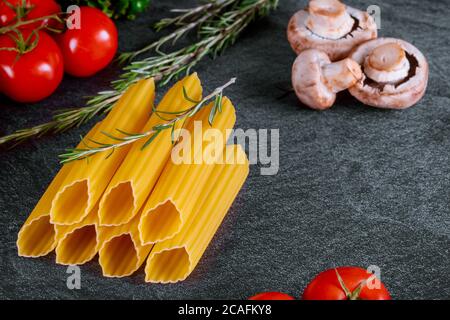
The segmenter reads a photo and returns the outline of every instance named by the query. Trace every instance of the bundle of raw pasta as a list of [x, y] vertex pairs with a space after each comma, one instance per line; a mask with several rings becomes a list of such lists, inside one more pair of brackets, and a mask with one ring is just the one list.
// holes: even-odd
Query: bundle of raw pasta
[[[248, 175], [248, 162], [245, 154], [239, 146], [225, 146], [235, 122], [235, 110], [229, 99], [220, 95], [219, 100], [202, 107], [202, 90], [200, 81], [195, 73], [177, 82], [161, 100], [157, 107], [153, 108], [155, 89], [153, 80], [143, 80], [128, 89], [106, 118], [90, 131], [78, 148], [90, 141], [98, 145], [110, 145], [118, 138], [109, 133], [116, 131], [125, 135], [129, 132], [151, 132], [156, 127], [173, 123], [172, 130], [162, 131], [149, 142], [144, 139], [113, 149], [113, 153], [106, 156], [100, 152], [89, 157], [87, 161], [74, 161], [63, 166], [20, 231], [17, 242], [19, 255], [35, 257], [47, 254], [56, 248], [56, 263], [69, 265], [82, 264], [94, 258], [98, 252], [103, 275], [109, 277], [123, 277], [133, 274], [147, 260], [145, 271], [147, 282], [174, 282], [185, 279], [194, 269]], [[195, 110], [180, 122], [176, 117], [188, 110]], [[215, 107], [220, 110], [212, 121], [211, 112]], [[173, 157], [182, 152], [181, 162]]]

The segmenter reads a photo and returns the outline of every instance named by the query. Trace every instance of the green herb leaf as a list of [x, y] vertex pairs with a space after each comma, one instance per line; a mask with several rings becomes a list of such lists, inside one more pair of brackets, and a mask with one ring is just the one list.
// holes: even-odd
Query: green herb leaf
[[161, 131], [157, 131], [155, 132], [154, 132], [146, 142], [145, 142], [141, 148], [141, 150], [143, 150], [159, 135]]
[[184, 99], [188, 101], [193, 103], [197, 104], [201, 101], [197, 101], [195, 100], [190, 98], [187, 92], [185, 87], [183, 85], [182, 92], [183, 90], [183, 95]]

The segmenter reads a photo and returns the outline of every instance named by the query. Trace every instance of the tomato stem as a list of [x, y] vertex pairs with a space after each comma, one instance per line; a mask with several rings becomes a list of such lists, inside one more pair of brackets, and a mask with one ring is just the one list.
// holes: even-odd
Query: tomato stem
[[39, 32], [40, 28], [39, 28], [32, 31], [25, 40], [20, 30], [14, 29], [11, 33], [7, 34], [14, 42], [16, 45], [15, 49], [11, 47], [5, 48], [0, 48], [0, 50], [10, 51], [14, 51], [18, 53], [16, 57], [16, 63], [21, 56], [31, 51], [38, 45], [39, 39]]
[[[63, 23], [64, 19], [60, 17], [61, 13], [57, 14], [54, 14], [37, 18], [28, 20], [18, 20], [16, 23], [0, 28], [0, 34], [5, 34], [18, 29], [18, 28], [31, 24], [41, 21], [49, 20], [53, 19], [57, 21], [58, 22]], [[43, 27], [47, 28], [47, 25]], [[52, 29], [49, 30], [53, 30], [53, 27]]]
[[345, 294], [347, 299], [350, 300], [360, 300], [360, 298], [359, 298], [362, 288], [366, 285], [367, 281], [367, 280], [362, 281], [353, 291], [350, 291], [345, 284], [337, 269], [335, 268], [336, 275], [340, 285]]
[[27, 0], [22, 0], [21, 4], [15, 5], [6, 0], [4, 0], [4, 2], [11, 10], [15, 11], [15, 20], [20, 21], [29, 13], [35, 8], [34, 4], [27, 5]]

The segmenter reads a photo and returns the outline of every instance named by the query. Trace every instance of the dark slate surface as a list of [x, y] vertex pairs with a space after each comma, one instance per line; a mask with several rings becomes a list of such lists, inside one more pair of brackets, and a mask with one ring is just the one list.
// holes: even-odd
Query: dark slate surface
[[[61, 135], [30, 142], [10, 151], [1, 150], [0, 211], [0, 267], [0, 298], [130, 298], [143, 299], [206, 298], [244, 298], [262, 290], [279, 290], [298, 296], [311, 278], [322, 270], [341, 265], [380, 265], [383, 279], [395, 299], [431, 299], [450, 298], [449, 258], [450, 236], [450, 90], [449, 79], [450, 8], [446, 1], [380, 1], [382, 20], [381, 35], [399, 37], [411, 42], [424, 52], [430, 63], [430, 79], [427, 94], [417, 106], [405, 111], [383, 111], [363, 106], [347, 94], [340, 95], [335, 106], [326, 112], [312, 111], [301, 106], [293, 96], [277, 101], [277, 85], [289, 83], [291, 64], [295, 57], [285, 39], [285, 27], [289, 18], [306, 1], [282, 0], [279, 10], [269, 18], [254, 25], [235, 46], [214, 62], [204, 60], [197, 69], [208, 91], [233, 76], [238, 76], [239, 84], [226, 91], [237, 106], [237, 128], [280, 128], [280, 172], [275, 176], [260, 176], [258, 167], [254, 166], [244, 187], [197, 268], [187, 281], [172, 285], [152, 285], [144, 283], [142, 270], [128, 279], [104, 279], [96, 261], [82, 267], [82, 290], [66, 289], [66, 268], [55, 264], [53, 254], [39, 259], [17, 258], [15, 240], [20, 227], [59, 168], [56, 157], [66, 147], [76, 144], [79, 134], [85, 133], [93, 123]], [[89, 81], [67, 78], [52, 98], [33, 106], [16, 105], [1, 97], [0, 134], [47, 120], [53, 110], [83, 103], [83, 97], [107, 88], [108, 82], [118, 74], [118, 67], [111, 67]], [[133, 22], [119, 22], [122, 51], [137, 48], [157, 37], [147, 26], [166, 14], [169, 9], [185, 1], [157, 1], [148, 15]], [[374, 1], [348, 1], [354, 6], [365, 8]]]

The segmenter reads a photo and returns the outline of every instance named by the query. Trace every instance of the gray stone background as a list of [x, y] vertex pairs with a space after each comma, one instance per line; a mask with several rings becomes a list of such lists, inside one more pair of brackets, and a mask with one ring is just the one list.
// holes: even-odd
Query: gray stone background
[[[207, 92], [236, 75], [239, 82], [225, 92], [237, 107], [237, 128], [280, 128], [280, 172], [274, 176], [260, 176], [258, 166], [252, 166], [249, 178], [197, 268], [185, 282], [171, 285], [145, 284], [142, 268], [132, 277], [120, 279], [103, 278], [96, 261], [82, 266], [82, 289], [70, 291], [66, 287], [66, 267], [54, 264], [54, 254], [38, 259], [18, 258], [15, 243], [18, 231], [59, 168], [57, 157], [65, 147], [74, 145], [93, 123], [57, 136], [50, 136], [24, 144], [14, 149], [0, 151], [0, 298], [69, 298], [97, 299], [108, 298], [161, 299], [228, 299], [245, 298], [257, 292], [268, 290], [283, 291], [298, 297], [308, 282], [321, 270], [343, 265], [368, 266], [372, 264], [381, 267], [382, 279], [395, 299], [435, 299], [450, 298], [449, 262], [450, 232], [450, 93], [449, 89], [450, 41], [450, 4], [446, 1], [347, 1], [351, 5], [362, 9], [374, 3], [381, 7], [382, 28], [379, 34], [406, 39], [423, 51], [430, 64], [430, 79], [426, 95], [416, 106], [404, 111], [384, 111], [364, 106], [346, 93], [340, 94], [334, 108], [324, 112], [312, 111], [302, 106], [292, 95], [280, 100], [278, 85], [289, 85], [291, 65], [295, 57], [285, 37], [285, 28], [291, 15], [307, 1], [280, 0], [279, 9], [269, 17], [252, 25], [232, 48], [213, 62], [207, 59], [196, 68]], [[108, 88], [108, 83], [120, 73], [118, 66], [112, 66], [93, 78], [84, 80], [68, 77], [50, 99], [34, 105], [18, 105], [0, 96], [0, 135], [48, 120], [52, 112], [61, 108], [83, 105], [85, 96]], [[120, 51], [136, 49], [158, 37], [149, 26], [175, 7], [188, 7], [195, 1], [155, 1], [150, 11], [133, 22], [119, 21]]]

